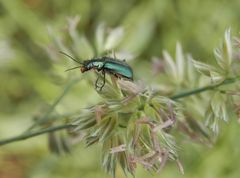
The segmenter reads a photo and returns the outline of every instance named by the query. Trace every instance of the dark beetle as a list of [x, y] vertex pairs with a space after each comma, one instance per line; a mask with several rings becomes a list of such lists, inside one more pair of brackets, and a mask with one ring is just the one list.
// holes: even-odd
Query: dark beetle
[[103, 83], [99, 86], [98, 84], [99, 76], [95, 83], [95, 87], [101, 91], [105, 84], [105, 74], [107, 73], [111, 75], [113, 75], [118, 78], [124, 78], [133, 81], [133, 72], [131, 67], [123, 60], [123, 61], [110, 57], [104, 57], [106, 56], [99, 58], [94, 58], [90, 60], [85, 60], [82, 62], [80, 62], [75, 59], [69, 55], [65, 53], [61, 52], [63, 54], [67, 56], [73, 60], [81, 65], [67, 70], [68, 71], [73, 69], [80, 68], [81, 72], [83, 73], [92, 69], [94, 69], [98, 71], [98, 72], [102, 72], [103, 76]]

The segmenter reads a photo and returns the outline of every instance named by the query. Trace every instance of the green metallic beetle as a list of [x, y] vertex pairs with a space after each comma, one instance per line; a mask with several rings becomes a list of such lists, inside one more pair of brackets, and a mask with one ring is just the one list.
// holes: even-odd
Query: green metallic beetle
[[69, 55], [63, 52], [60, 52], [63, 54], [67, 56], [76, 62], [80, 64], [80, 66], [75, 67], [67, 70], [67, 71], [72, 70], [78, 68], [80, 68], [81, 72], [83, 73], [92, 69], [97, 70], [97, 71], [102, 73], [103, 75], [103, 83], [100, 85], [98, 85], [99, 77], [97, 79], [95, 83], [95, 88], [100, 90], [101, 91], [105, 84], [105, 74], [107, 73], [114, 76], [118, 78], [124, 78], [133, 81], [133, 72], [131, 67], [123, 60], [123, 61], [114, 58], [103, 56], [105, 57], [98, 58], [94, 58], [90, 60], [85, 60], [82, 62], [80, 62], [75, 59]]

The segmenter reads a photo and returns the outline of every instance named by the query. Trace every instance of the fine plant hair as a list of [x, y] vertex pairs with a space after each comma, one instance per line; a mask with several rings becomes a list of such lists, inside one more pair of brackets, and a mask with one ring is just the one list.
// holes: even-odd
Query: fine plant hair
[[[111, 75], [107, 75], [105, 85], [101, 91], [96, 91], [101, 97], [101, 101], [84, 109], [71, 113], [67, 113], [60, 115], [53, 114], [54, 109], [69, 92], [72, 87], [81, 80], [87, 80], [94, 89], [91, 77], [79, 75], [71, 80], [63, 90], [62, 94], [56, 99], [47, 112], [35, 121], [32, 126], [21, 135], [0, 141], [0, 145], [4, 145], [10, 143], [26, 139], [43, 134], [48, 134], [49, 148], [52, 152], [61, 154], [70, 152], [72, 147], [80, 142], [84, 142], [87, 147], [96, 144], [101, 145], [101, 149], [102, 165], [103, 169], [114, 177], [117, 166], [120, 166], [126, 175], [130, 174], [134, 175], [137, 165], [142, 165], [147, 171], [160, 173], [168, 161], [175, 161], [181, 173], [184, 173], [183, 167], [179, 157], [180, 151], [180, 146], [176, 141], [176, 133], [180, 133], [189, 139], [200, 144], [213, 145], [220, 130], [219, 123], [238, 118], [240, 114], [239, 94], [240, 80], [239, 60], [240, 42], [239, 37], [234, 40], [231, 36], [230, 29], [227, 29], [222, 42], [220, 46], [214, 50], [215, 61], [215, 65], [201, 62], [192, 58], [190, 54], [185, 55], [179, 42], [176, 46], [176, 57], [175, 59], [164, 49], [162, 58], [155, 57], [152, 61], [153, 65], [153, 70], [156, 81], [156, 85], [145, 84], [140, 80], [130, 81], [118, 79]], [[114, 38], [107, 45], [97, 42], [96, 50], [97, 55], [102, 55], [106, 52], [116, 48], [123, 37], [119, 26], [118, 28], [108, 32], [107, 36], [98, 36], [97, 39], [105, 38], [103, 39]], [[72, 49], [68, 48], [58, 41], [55, 45], [58, 50], [65, 51], [72, 56], [77, 56], [84, 60], [84, 56], [73, 55]], [[69, 24], [70, 34], [79, 33], [71, 26], [76, 26], [77, 19], [73, 19]], [[81, 41], [84, 49], [89, 52], [90, 57], [93, 51], [86, 41]], [[199, 109], [199, 103], [206, 107]], [[102, 35], [106, 33], [96, 33]], [[81, 64], [81, 60], [76, 62]], [[162, 81], [160, 85], [157, 81]]]

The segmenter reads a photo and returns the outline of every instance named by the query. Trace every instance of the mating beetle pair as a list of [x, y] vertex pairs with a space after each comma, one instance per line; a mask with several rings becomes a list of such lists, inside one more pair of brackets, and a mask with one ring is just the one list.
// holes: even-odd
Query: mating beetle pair
[[105, 84], [105, 74], [107, 73], [114, 76], [118, 78], [124, 78], [133, 81], [133, 73], [132, 69], [124, 60], [122, 61], [114, 58], [108, 57], [94, 58], [90, 60], [85, 60], [82, 62], [78, 61], [71, 56], [63, 52], [60, 52], [63, 54], [67, 56], [76, 62], [80, 64], [81, 65], [67, 70], [68, 71], [73, 69], [80, 68], [81, 72], [83, 73], [92, 69], [94, 69], [102, 73], [103, 77], [103, 82], [99, 86], [98, 82], [100, 76], [99, 75], [95, 83], [95, 88], [100, 91], [101, 91]]

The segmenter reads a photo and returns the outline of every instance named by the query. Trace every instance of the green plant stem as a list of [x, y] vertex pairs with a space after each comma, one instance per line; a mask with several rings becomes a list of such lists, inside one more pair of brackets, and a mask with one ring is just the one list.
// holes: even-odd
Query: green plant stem
[[18, 136], [3, 140], [0, 141], [0, 146], [3, 145], [4, 145], [14, 142], [23, 140], [33, 137], [47, 133], [56, 131], [69, 128], [73, 127], [75, 126], [71, 124], [67, 124], [65, 125], [55, 126], [44, 129], [43, 129], [36, 131], [24, 134], [22, 134]]
[[221, 86], [233, 83], [239, 80], [240, 80], [240, 76], [236, 76], [238, 77], [230, 78], [225, 80], [221, 83], [213, 85], [209, 85], [204, 87], [199, 88], [184, 92], [177, 94], [171, 97], [169, 98], [173, 100], [178, 100], [178, 99], [186, 97], [197, 94], [202, 93], [202, 92], [215, 89]]
[[[68, 128], [73, 127], [74, 127], [74, 125], [68, 124], [65, 125], [57, 126], [50, 127], [46, 129], [42, 129], [34, 132], [26, 133], [22, 134], [18, 136], [7, 139], [0, 141], [0, 146], [3, 145], [8, 144], [13, 142], [22, 140], [26, 139], [40, 135], [51, 132]], [[171, 97], [170, 98], [174, 100], [178, 100], [178, 99], [201, 93], [205, 91], [207, 91], [212, 90], [216, 88], [224, 85], [231, 84], [239, 80], [240, 80], [240, 76], [236, 76], [238, 77], [227, 79], [221, 83], [213, 85], [210, 85], [192, 90], [180, 93], [175, 95]], [[56, 104], [51, 107], [52, 108], [51, 111], [56, 105]], [[63, 92], [64, 95], [60, 95], [63, 96], [59, 98], [61, 98], [66, 94]], [[56, 100], [58, 101], [54, 103], [57, 103], [61, 100]], [[48, 117], [47, 113], [46, 116]], [[50, 113], [49, 111], [48, 113]]]
[[69, 91], [81, 78], [79, 78], [77, 79], [71, 80], [66, 86], [63, 91], [60, 95], [54, 102], [50, 107], [46, 113], [40, 118], [31, 126], [24, 132], [26, 133], [36, 127], [37, 125], [45, 123], [49, 119], [49, 115], [52, 113], [55, 108], [63, 98]]

